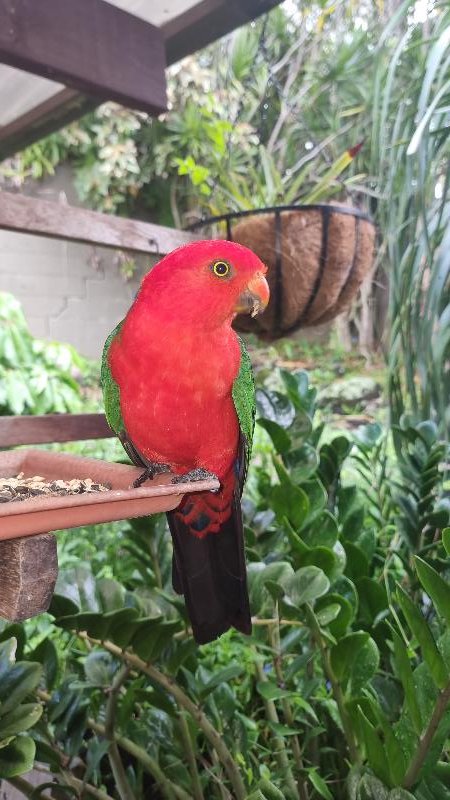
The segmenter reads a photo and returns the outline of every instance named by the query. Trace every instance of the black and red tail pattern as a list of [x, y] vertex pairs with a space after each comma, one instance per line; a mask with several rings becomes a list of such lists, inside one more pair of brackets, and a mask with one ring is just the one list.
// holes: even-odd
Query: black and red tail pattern
[[[200, 645], [210, 642], [232, 627], [246, 634], [251, 634], [251, 619], [247, 589], [242, 516], [239, 491], [237, 486], [230, 501], [231, 511], [219, 525], [215, 524], [215, 531], [200, 536], [192, 531], [191, 508], [187, 507], [186, 518], [187, 522], [183, 520], [183, 507], [167, 515], [173, 542], [173, 589], [184, 596], [195, 639]], [[198, 521], [198, 525], [208, 527], [207, 517], [209, 504], [220, 499], [220, 493], [215, 496], [205, 492], [203, 518]]]
[[[225, 479], [219, 492], [202, 492], [185, 496], [177, 510], [166, 514], [173, 542], [173, 562], [172, 579], [174, 591], [184, 596], [195, 639], [199, 645], [212, 641], [232, 627], [247, 635], [251, 634], [252, 628], [247, 585], [242, 514], [240, 498], [246, 474], [246, 441], [241, 434], [236, 463]], [[145, 468], [149, 462], [140, 454], [124, 430], [120, 438], [123, 446], [132, 462]]]

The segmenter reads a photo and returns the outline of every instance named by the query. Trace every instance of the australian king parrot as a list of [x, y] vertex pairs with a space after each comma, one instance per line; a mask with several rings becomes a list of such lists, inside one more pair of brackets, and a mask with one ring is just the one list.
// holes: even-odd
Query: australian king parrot
[[115, 328], [105, 343], [102, 364], [102, 384], [107, 420], [133, 462], [144, 469], [135, 486], [161, 472], [173, 472], [175, 481], [213, 474], [221, 481], [219, 491], [186, 494], [178, 508], [167, 515], [173, 542], [173, 588], [183, 596], [197, 643], [212, 641], [231, 627], [248, 634], [252, 631], [247, 588], [240, 498], [249, 460], [254, 427], [255, 395], [250, 358], [231, 324], [237, 313], [257, 313], [265, 308], [270, 298], [265, 266], [252, 251], [234, 242], [215, 240], [190, 243], [165, 256], [144, 278], [138, 293], [124, 320]]

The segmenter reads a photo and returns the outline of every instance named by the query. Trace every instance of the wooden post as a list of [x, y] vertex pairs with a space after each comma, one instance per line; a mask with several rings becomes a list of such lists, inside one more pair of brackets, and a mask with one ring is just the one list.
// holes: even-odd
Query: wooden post
[[58, 573], [57, 550], [56, 537], [51, 533], [31, 537], [7, 540], [0, 542], [0, 617], [15, 622], [27, 619], [47, 611], [51, 601]]

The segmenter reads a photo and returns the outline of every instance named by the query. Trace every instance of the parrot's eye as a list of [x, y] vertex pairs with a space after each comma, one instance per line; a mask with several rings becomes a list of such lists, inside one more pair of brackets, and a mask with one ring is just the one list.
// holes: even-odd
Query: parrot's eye
[[229, 276], [231, 271], [230, 264], [224, 261], [218, 261], [213, 263], [211, 267], [214, 274], [218, 277], [224, 278]]

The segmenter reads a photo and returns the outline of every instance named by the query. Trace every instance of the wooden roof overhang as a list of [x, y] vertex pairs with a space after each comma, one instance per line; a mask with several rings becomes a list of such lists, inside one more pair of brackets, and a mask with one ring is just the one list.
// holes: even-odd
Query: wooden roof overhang
[[108, 0], [0, 0], [0, 161], [82, 115], [108, 99], [156, 116], [166, 108], [165, 68], [274, 7], [281, 0]]

